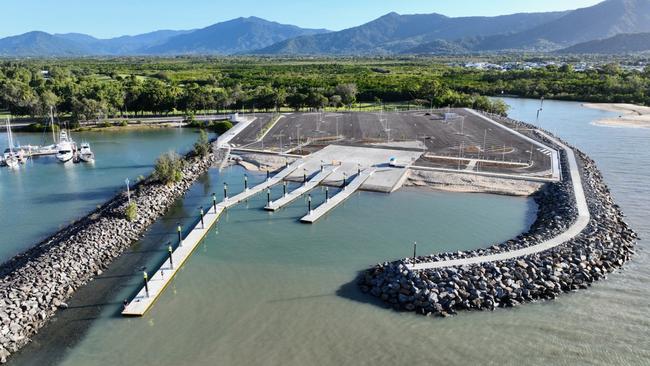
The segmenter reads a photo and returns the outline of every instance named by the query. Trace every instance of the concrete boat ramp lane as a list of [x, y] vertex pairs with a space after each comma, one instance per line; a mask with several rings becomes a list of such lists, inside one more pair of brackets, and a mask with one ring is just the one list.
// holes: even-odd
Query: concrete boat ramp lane
[[307, 215], [301, 218], [301, 222], [309, 223], [313, 223], [326, 214], [349, 197], [358, 190], [361, 186], [376, 170], [375, 168], [367, 168], [359, 173], [350, 183], [345, 185], [342, 190], [333, 197], [328, 199], [322, 204], [314, 210], [313, 210]]
[[575, 222], [563, 233], [551, 239], [535, 245], [520, 249], [496, 254], [458, 259], [414, 264], [407, 264], [407, 267], [414, 271], [459, 266], [478, 264], [482, 263], [507, 260], [537, 253], [554, 248], [565, 243], [581, 233], [587, 226], [591, 218], [586, 199], [578, 166], [573, 150], [556, 139], [542, 132], [538, 132], [543, 136], [562, 148], [566, 153], [569, 166], [569, 171], [576, 200], [576, 204], [578, 212], [578, 216]]
[[323, 166], [322, 171], [319, 172], [313, 177], [307, 181], [300, 187], [288, 193], [279, 199], [268, 204], [264, 209], [271, 211], [276, 211], [289, 204], [304, 194], [312, 190], [325, 180], [325, 178], [340, 168], [337, 166], [333, 166]]
[[177, 271], [191, 255], [200, 242], [214, 225], [225, 210], [238, 204], [282, 181], [289, 174], [304, 164], [304, 160], [297, 160], [271, 178], [260, 184], [225, 200], [209, 209], [205, 214], [202, 221], [199, 221], [196, 225], [171, 254], [169, 258], [148, 278], [142, 288], [121, 313], [125, 316], [143, 316], [161, 294], [173, 278]]

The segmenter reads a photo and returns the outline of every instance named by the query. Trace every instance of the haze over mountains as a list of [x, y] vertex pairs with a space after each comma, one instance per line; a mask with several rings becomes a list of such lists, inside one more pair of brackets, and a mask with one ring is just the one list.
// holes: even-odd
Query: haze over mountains
[[253, 17], [235, 19], [200, 29], [179, 31], [163, 30], [135, 36], [127, 36], [104, 40], [77, 33], [51, 35], [43, 32], [31, 32], [21, 35], [0, 39], [0, 56], [21, 57], [59, 57], [149, 55], [222, 55], [245, 54], [270, 55], [380, 55], [403, 54], [452, 54], [515, 51], [609, 53], [650, 51], [649, 37], [641, 33], [650, 33], [650, 0], [607, 0], [594, 6], [565, 12], [527, 13], [490, 17], [449, 17], [438, 14], [403, 15], [391, 13], [359, 26], [335, 32], [322, 29], [306, 29]]

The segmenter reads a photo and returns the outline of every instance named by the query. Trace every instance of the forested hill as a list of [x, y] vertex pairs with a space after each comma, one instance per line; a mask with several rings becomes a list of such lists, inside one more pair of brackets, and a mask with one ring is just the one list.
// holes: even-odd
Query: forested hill
[[623, 33], [633, 33], [650, 32], [650, 0], [607, 0], [596, 5], [586, 8], [574, 10], [555, 20], [512, 34], [488, 37], [475, 46], [475, 50], [485, 51], [494, 50], [555, 50], [584, 42], [610, 37]]
[[363, 25], [331, 33], [293, 38], [253, 52], [257, 54], [308, 55], [392, 54], [397, 53], [437, 40], [445, 40], [450, 41], [459, 39], [521, 31], [557, 19], [565, 13], [547, 13], [516, 14], [494, 17], [463, 17], [453, 18], [438, 14], [401, 15], [396, 13], [391, 13]]
[[298, 36], [325, 33], [329, 31], [322, 29], [306, 29], [291, 25], [287, 25], [269, 21], [255, 17], [240, 18], [220, 23], [182, 35], [170, 38], [162, 44], [142, 49], [144, 53], [157, 55], [168, 54], [176, 55], [183, 54], [216, 54], [227, 55], [242, 52], [247, 52], [268, 46], [281, 41]]
[[242, 52], [249, 52], [293, 37], [329, 32], [323, 29], [305, 29], [290, 25], [281, 24], [254, 17], [236, 19], [215, 24], [201, 29], [176, 31], [170, 30], [163, 30], [132, 36], [125, 36], [108, 39], [98, 39], [89, 35], [76, 33], [60, 34], [50, 34], [43, 32], [31, 32], [16, 36], [0, 39], [0, 56], [23, 57], [65, 57], [90, 56], [160, 55], [183, 55], [190, 54], [213, 55], [226, 55]]
[[[184, 31], [158, 31], [136, 36], [127, 36], [110, 39], [97, 39], [87, 35], [75, 33], [54, 35], [41, 32], [32, 32], [0, 40], [0, 57], [46, 57], [158, 55], [273, 55], [326, 56], [379, 56], [402, 54], [451, 54], [521, 52], [553, 52], [582, 43], [608, 38], [621, 34], [650, 33], [650, 0], [606, 0], [593, 6], [564, 12], [526, 13], [487, 17], [450, 17], [436, 13], [402, 15], [393, 12], [361, 25], [333, 32], [322, 29], [307, 29], [254, 17], [232, 19], [203, 28]], [[599, 53], [617, 53], [619, 48], [606, 49], [610, 43], [601, 43]], [[432, 1], [432, 10], [436, 7]]]
[[650, 52], [650, 33], [638, 33], [636, 34], [622, 34], [610, 38], [582, 43], [566, 48], [560, 51], [561, 53], [576, 54], [609, 54], [613, 53], [620, 54], [630, 54], [635, 53]]

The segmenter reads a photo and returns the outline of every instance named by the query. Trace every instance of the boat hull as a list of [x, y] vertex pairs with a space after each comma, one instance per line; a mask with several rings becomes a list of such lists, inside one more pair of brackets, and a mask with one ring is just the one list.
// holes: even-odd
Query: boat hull
[[88, 163], [93, 163], [95, 161], [94, 156], [95, 155], [87, 155], [82, 154], [80, 157], [81, 161]]
[[68, 154], [57, 154], [56, 157], [58, 161], [62, 163], [66, 163], [72, 160], [73, 156], [72, 152]]

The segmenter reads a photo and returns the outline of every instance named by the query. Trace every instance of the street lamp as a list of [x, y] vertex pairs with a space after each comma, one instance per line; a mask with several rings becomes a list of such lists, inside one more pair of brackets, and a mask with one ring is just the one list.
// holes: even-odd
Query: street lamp
[[130, 195], [130, 182], [128, 178], [126, 178], [125, 181], [126, 186], [127, 190], [127, 193], [128, 203], [131, 204]]

